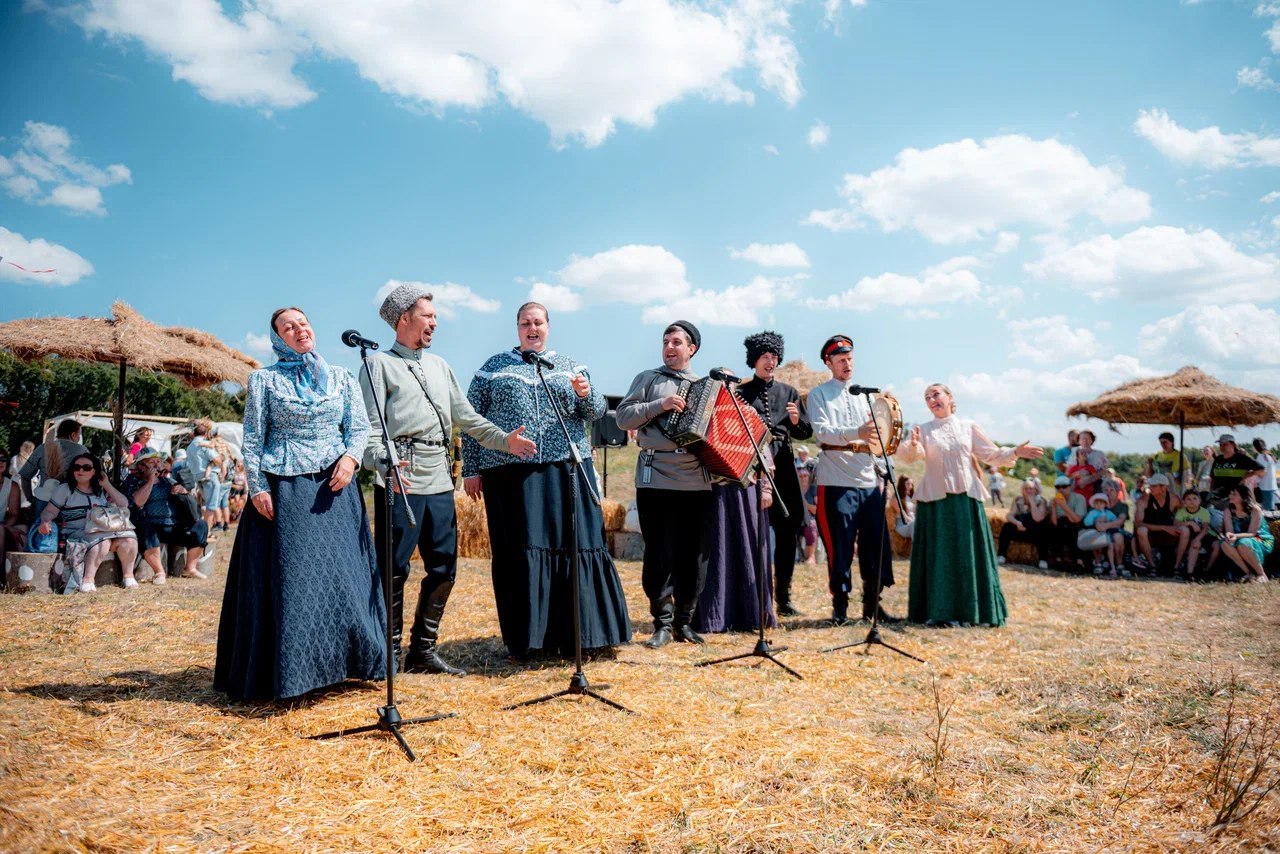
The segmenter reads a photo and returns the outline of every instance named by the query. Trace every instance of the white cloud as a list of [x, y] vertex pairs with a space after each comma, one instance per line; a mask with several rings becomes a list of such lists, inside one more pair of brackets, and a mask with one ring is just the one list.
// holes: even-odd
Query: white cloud
[[686, 269], [682, 260], [661, 246], [647, 245], [625, 245], [586, 257], [574, 256], [568, 264], [557, 273], [560, 283], [581, 292], [587, 302], [599, 303], [616, 302], [636, 305], [677, 299], [688, 294], [691, 288], [686, 278]]
[[214, 101], [265, 108], [290, 108], [309, 102], [317, 96], [294, 72], [294, 66], [307, 44], [258, 8], [247, 7], [238, 20], [228, 19], [219, 0], [91, 0], [78, 21], [87, 34], [101, 34], [118, 41], [138, 40], [150, 52], [172, 66], [174, 79], [190, 83], [202, 96]]
[[1223, 133], [1219, 127], [1213, 126], [1193, 131], [1178, 125], [1163, 109], [1141, 110], [1134, 126], [1135, 131], [1168, 158], [1184, 165], [1197, 165], [1214, 169], [1280, 165], [1280, 137], [1271, 136], [1265, 137], [1252, 133]]
[[972, 268], [979, 265], [979, 260], [971, 256], [961, 256], [931, 267], [914, 276], [890, 273], [860, 279], [850, 290], [823, 298], [811, 298], [804, 301], [808, 308], [818, 310], [837, 310], [870, 311], [885, 305], [904, 307], [924, 311], [923, 306], [971, 300], [979, 296], [983, 286]]
[[924, 150], [908, 148], [899, 153], [894, 164], [866, 175], [846, 174], [840, 191], [849, 203], [848, 209], [810, 212], [807, 222], [836, 230], [849, 230], [864, 220], [873, 220], [889, 233], [911, 227], [938, 244], [970, 241], [1023, 222], [1057, 229], [1086, 214], [1107, 223], [1131, 222], [1150, 216], [1149, 195], [1126, 185], [1121, 174], [1110, 166], [1093, 166], [1080, 150], [1052, 139], [1037, 140], [1021, 135], [1005, 135], [982, 140], [965, 139]]
[[854, 8], [858, 8], [866, 6], [868, 0], [823, 0], [824, 14], [825, 23], [830, 26], [835, 26], [838, 22], [841, 8], [846, 4]]
[[1260, 202], [1266, 204], [1272, 203], [1280, 199], [1280, 191], [1272, 191], [1261, 197]]
[[411, 284], [424, 288], [432, 294], [433, 302], [440, 317], [448, 319], [456, 318], [462, 309], [484, 313], [496, 312], [501, 306], [501, 302], [479, 296], [469, 287], [449, 282], [439, 284], [415, 281], [406, 282], [401, 280], [390, 279], [374, 294], [373, 303], [379, 307], [391, 291], [403, 284]]
[[780, 151], [775, 145], [769, 144], [763, 146], [763, 150], [767, 153], [776, 156], [780, 155]]
[[768, 244], [752, 243], [743, 249], [729, 248], [730, 256], [735, 259], [749, 261], [764, 267], [777, 268], [807, 268], [811, 266], [810, 259], [802, 248], [793, 242], [779, 244]]
[[830, 127], [823, 122], [819, 121], [809, 129], [807, 136], [807, 141], [810, 147], [815, 148], [820, 148], [824, 146], [829, 142], [830, 136]]
[[1015, 362], [1028, 361], [1039, 364], [1062, 364], [1087, 356], [1097, 357], [1099, 345], [1096, 336], [1089, 328], [1072, 328], [1068, 317], [1064, 315], [1049, 316], [1008, 321], [1007, 326], [1012, 338], [1012, 345], [1010, 356]]
[[1103, 235], [1071, 246], [1051, 246], [1040, 260], [1025, 265], [1025, 270], [1038, 279], [1059, 281], [1082, 288], [1092, 299], [1120, 296], [1134, 300], [1187, 301], [1196, 304], [1242, 301], [1270, 301], [1280, 298], [1280, 259], [1268, 254], [1252, 256], [1240, 252], [1230, 241], [1210, 229], [1190, 233], [1174, 226], [1143, 227], [1118, 238]]
[[244, 349], [252, 355], [261, 356], [269, 356], [273, 351], [273, 346], [269, 335], [250, 332], [246, 334], [245, 338]]
[[92, 0], [79, 20], [84, 30], [127, 41], [137, 40], [210, 100], [268, 108], [292, 108], [317, 96], [294, 70], [300, 59], [315, 54], [354, 66], [360, 75], [391, 96], [438, 113], [451, 108], [477, 110], [502, 101], [546, 124], [557, 144], [572, 138], [598, 146], [621, 122], [645, 129], [654, 125], [658, 109], [689, 97], [750, 104], [754, 97], [741, 78], [753, 74], [756, 85], [792, 105], [803, 95], [789, 17], [792, 0], [619, 0], [488, 0], [437, 0], [431, 4], [386, 0], [258, 0], [232, 20], [218, 0]]
[[1246, 303], [1227, 306], [1213, 305], [1191, 308], [1142, 327], [1139, 333], [1139, 351], [1145, 356], [1167, 363], [1202, 364], [1210, 370], [1229, 369], [1248, 369], [1264, 366], [1280, 366], [1280, 315], [1277, 311]]
[[71, 153], [72, 138], [64, 127], [27, 120], [17, 151], [9, 158], [0, 157], [0, 175], [9, 175], [2, 184], [10, 195], [30, 203], [60, 207], [72, 212], [102, 215], [106, 213], [101, 188], [132, 181], [131, 171], [122, 164], [112, 164], [102, 169]]
[[1237, 85], [1262, 91], [1267, 91], [1280, 89], [1280, 85], [1273, 80], [1261, 66], [1255, 67], [1243, 67], [1237, 73]]
[[538, 302], [547, 307], [548, 311], [564, 311], [569, 312], [579, 310], [582, 305], [582, 296], [564, 285], [555, 285], [542, 282], [534, 282], [526, 301]]
[[[909, 416], [924, 409], [920, 401], [925, 387], [934, 382], [946, 382], [953, 392], [961, 415], [975, 419], [994, 440], [1006, 443], [1028, 440], [1041, 444], [1056, 444], [1062, 441], [1061, 429], [1068, 424], [1064, 411], [1073, 403], [1090, 399], [1125, 382], [1162, 373], [1143, 364], [1134, 356], [1119, 355], [1108, 359], [1095, 358], [1078, 361], [1065, 360], [1050, 368], [1014, 367], [998, 373], [953, 373], [914, 378], [904, 383], [899, 395]], [[1105, 452], [1107, 444], [1105, 440], [1100, 444]]]
[[646, 307], [642, 314], [642, 322], [664, 324], [679, 319], [685, 319], [699, 325], [716, 326], [752, 327], [771, 322], [772, 311], [780, 301], [793, 299], [797, 292], [797, 286], [793, 280], [757, 276], [746, 285], [729, 287], [721, 291], [698, 289], [687, 295], [668, 302]]
[[992, 251], [998, 255], [1006, 254], [1017, 248], [1020, 242], [1020, 236], [1018, 233], [1005, 231], [997, 234], [997, 238]]
[[[85, 259], [70, 249], [38, 238], [30, 240], [0, 225], [0, 279], [25, 284], [56, 285], [72, 285], [94, 272], [93, 266]], [[17, 268], [15, 264], [30, 270], [52, 269], [53, 273], [30, 273]]]

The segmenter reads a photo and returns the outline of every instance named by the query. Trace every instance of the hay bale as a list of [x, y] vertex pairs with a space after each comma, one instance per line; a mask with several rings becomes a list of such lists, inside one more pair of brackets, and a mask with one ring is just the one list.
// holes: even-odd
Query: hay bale
[[455, 492], [455, 506], [458, 528], [458, 553], [459, 557], [482, 558], [491, 558], [491, 552], [487, 527], [487, 516], [483, 500], [473, 500], [462, 492]]
[[[1012, 542], [1007, 556], [1008, 562], [1031, 565], [1036, 565], [1038, 558], [1035, 548], [1031, 543]], [[986, 514], [992, 531], [993, 541], [998, 542], [1001, 530], [1006, 522], [1007, 514], [1007, 509], [987, 507]]]
[[605, 498], [602, 502], [602, 512], [605, 532], [621, 531], [624, 526], [627, 509], [625, 505], [615, 500]]

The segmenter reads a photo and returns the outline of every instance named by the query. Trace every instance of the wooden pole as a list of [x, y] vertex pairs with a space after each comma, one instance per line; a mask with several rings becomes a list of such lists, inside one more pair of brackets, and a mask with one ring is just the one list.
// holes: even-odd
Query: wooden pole
[[125, 395], [127, 360], [122, 356], [119, 361], [118, 385], [116, 398], [113, 410], [114, 455], [112, 469], [112, 479], [117, 487], [121, 485], [123, 480], [122, 469], [122, 462], [124, 454], [123, 438], [125, 406]]
[[1179, 418], [1179, 438], [1178, 445], [1179, 457], [1177, 461], [1179, 499], [1181, 500], [1181, 492], [1185, 487], [1185, 476], [1183, 472], [1185, 455], [1184, 444], [1185, 414], [1180, 411]]

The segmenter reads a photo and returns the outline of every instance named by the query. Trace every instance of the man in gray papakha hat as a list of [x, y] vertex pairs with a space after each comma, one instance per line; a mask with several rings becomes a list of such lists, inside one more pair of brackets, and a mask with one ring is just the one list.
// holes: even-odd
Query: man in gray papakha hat
[[[401, 504], [396, 503], [392, 521], [392, 559], [391, 620], [395, 658], [398, 667], [402, 635], [404, 590], [415, 545], [426, 567], [403, 669], [407, 672], [466, 674], [438, 657], [437, 646], [440, 622], [456, 578], [457, 529], [449, 448], [453, 422], [484, 447], [526, 457], [536, 454], [536, 444], [523, 436], [523, 425], [507, 433], [474, 411], [446, 360], [427, 352], [438, 324], [431, 293], [419, 285], [404, 282], [388, 293], [378, 313], [395, 330], [396, 340], [389, 351], [373, 354], [370, 360], [371, 383], [362, 371], [360, 378], [366, 409], [372, 414], [380, 407], [401, 464], [409, 504], [418, 522], [416, 537], [409, 525]], [[380, 430], [371, 433], [362, 464], [375, 472], [375, 543], [381, 567], [384, 556], [386, 515], [384, 473], [387, 453]]]

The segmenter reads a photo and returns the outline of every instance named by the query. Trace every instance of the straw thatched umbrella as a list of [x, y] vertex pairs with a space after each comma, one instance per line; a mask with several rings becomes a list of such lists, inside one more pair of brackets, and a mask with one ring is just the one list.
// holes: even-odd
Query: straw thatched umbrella
[[823, 370], [811, 370], [803, 360], [791, 360], [779, 366], [774, 373], [774, 378], [796, 388], [800, 393], [802, 399], [807, 403], [808, 394], [811, 389], [831, 378], [830, 372]]
[[1067, 410], [1067, 416], [1087, 416], [1106, 421], [1113, 430], [1120, 423], [1179, 425], [1179, 467], [1182, 459], [1183, 433], [1186, 427], [1253, 426], [1280, 422], [1280, 397], [1251, 391], [1228, 385], [1192, 366], [1188, 366], [1171, 375], [1131, 381], [1101, 395], [1093, 401], [1077, 403]]
[[260, 366], [256, 360], [226, 345], [207, 332], [181, 327], [158, 327], [121, 300], [113, 304], [111, 318], [72, 317], [32, 318], [0, 323], [0, 347], [23, 359], [32, 360], [52, 355], [78, 360], [116, 364], [119, 369], [117, 395], [114, 409], [116, 460], [122, 457], [123, 422], [127, 366], [172, 374], [193, 387], [200, 388], [227, 381], [245, 384], [250, 372]]

